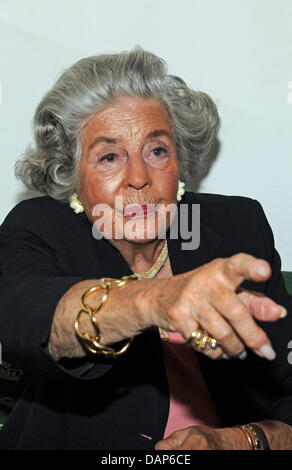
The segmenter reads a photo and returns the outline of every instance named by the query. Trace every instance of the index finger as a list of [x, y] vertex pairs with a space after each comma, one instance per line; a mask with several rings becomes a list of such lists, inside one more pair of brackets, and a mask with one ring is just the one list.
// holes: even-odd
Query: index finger
[[271, 268], [268, 262], [262, 259], [257, 258], [251, 255], [244, 253], [239, 253], [223, 260], [223, 269], [224, 273], [227, 277], [234, 287], [238, 287], [244, 280], [250, 280], [258, 282], [262, 282], [266, 280], [270, 277], [271, 273]]

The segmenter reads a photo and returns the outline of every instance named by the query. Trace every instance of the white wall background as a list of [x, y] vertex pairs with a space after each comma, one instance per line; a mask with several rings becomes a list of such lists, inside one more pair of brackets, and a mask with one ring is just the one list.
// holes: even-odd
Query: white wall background
[[179, 75], [191, 86], [209, 93], [217, 103], [222, 120], [219, 154], [210, 172], [201, 185], [200, 192], [244, 195], [258, 199], [262, 204], [273, 229], [277, 247], [282, 256], [283, 268], [292, 270], [292, 229], [290, 204], [292, 200], [292, 141], [291, 137], [292, 105], [292, 0], [59, 0], [47, 2], [36, 0], [0, 0], [0, 77], [1, 89], [0, 120], [0, 172], [0, 224], [11, 208], [27, 195], [13, 175], [14, 163], [32, 137], [31, 124], [34, 110], [42, 96], [65, 68], [82, 57], [98, 53], [119, 51], [131, 48], [137, 44], [163, 57], [168, 63], [170, 73]]

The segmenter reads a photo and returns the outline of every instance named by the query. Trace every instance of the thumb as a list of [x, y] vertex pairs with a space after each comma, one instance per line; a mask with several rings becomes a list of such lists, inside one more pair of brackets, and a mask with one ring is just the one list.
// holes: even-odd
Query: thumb
[[170, 450], [175, 449], [182, 444], [188, 434], [188, 428], [177, 431], [176, 431], [166, 438], [162, 440], [157, 442], [155, 446], [155, 450]]

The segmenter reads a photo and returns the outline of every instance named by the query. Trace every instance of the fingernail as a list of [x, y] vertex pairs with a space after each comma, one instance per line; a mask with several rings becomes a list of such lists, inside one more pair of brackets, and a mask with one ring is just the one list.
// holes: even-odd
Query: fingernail
[[264, 355], [259, 351], [261, 350], [254, 350], [255, 353], [259, 356], [263, 358], [264, 358]]
[[247, 352], [244, 350], [239, 356], [238, 354], [238, 358], [241, 360], [245, 359], [247, 356]]
[[274, 360], [276, 356], [276, 354], [274, 350], [270, 345], [266, 344], [259, 349], [259, 350], [266, 359], [270, 360]]
[[229, 359], [230, 357], [225, 353], [224, 352], [221, 356], [221, 359]]
[[266, 269], [264, 266], [261, 266], [257, 268], [257, 274], [263, 277], [266, 277], [268, 273], [267, 267]]
[[287, 312], [286, 307], [285, 309], [282, 305], [281, 307], [281, 311], [280, 318], [283, 318], [287, 316]]

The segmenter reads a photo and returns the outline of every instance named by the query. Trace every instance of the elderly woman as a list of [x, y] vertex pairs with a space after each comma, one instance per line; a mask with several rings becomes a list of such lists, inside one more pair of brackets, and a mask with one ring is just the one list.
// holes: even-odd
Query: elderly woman
[[180, 78], [168, 75], [164, 62], [154, 55], [138, 48], [129, 52], [85, 58], [66, 70], [38, 106], [34, 120], [35, 142], [17, 166], [17, 173], [27, 186], [46, 194], [18, 204], [5, 219], [0, 232], [1, 250], [0, 339], [6, 356], [21, 363], [29, 377], [28, 384], [0, 433], [0, 449], [252, 449], [287, 449], [292, 447], [292, 377], [286, 349], [291, 336], [291, 299], [287, 293], [280, 272], [280, 258], [274, 248], [272, 233], [260, 204], [252, 199], [185, 192], [183, 187], [202, 171], [218, 129], [218, 116], [214, 103], [207, 95], [191, 90]]

